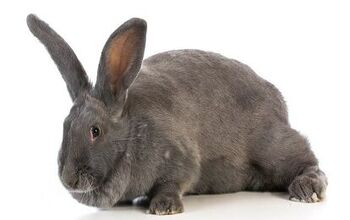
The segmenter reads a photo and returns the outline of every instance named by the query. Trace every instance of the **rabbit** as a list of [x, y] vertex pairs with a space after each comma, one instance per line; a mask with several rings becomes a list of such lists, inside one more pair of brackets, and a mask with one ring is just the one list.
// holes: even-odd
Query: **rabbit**
[[192, 49], [176, 50], [160, 53], [143, 60], [146, 37], [146, 22], [139, 18], [133, 18], [127, 21], [111, 34], [101, 53], [96, 82], [93, 87], [84, 69], [72, 49], [57, 33], [35, 15], [31, 14], [27, 16], [27, 23], [30, 30], [45, 46], [59, 70], [67, 86], [73, 105], [63, 124], [63, 139], [58, 158], [59, 177], [63, 185], [76, 200], [86, 205], [107, 209], [124, 202], [129, 202], [141, 196], [148, 201], [148, 213], [162, 215], [181, 213], [185, 210], [182, 201], [183, 195], [232, 193], [240, 191], [287, 191], [291, 200], [310, 203], [323, 200], [327, 185], [327, 178], [318, 165], [318, 161], [310, 148], [308, 140], [291, 127], [288, 120], [287, 107], [281, 94], [274, 85], [261, 78], [247, 65], [216, 53]]

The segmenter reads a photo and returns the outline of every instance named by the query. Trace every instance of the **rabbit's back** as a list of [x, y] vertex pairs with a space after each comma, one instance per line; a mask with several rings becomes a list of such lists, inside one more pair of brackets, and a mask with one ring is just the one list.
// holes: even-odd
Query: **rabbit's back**
[[[155, 55], [145, 60], [138, 77], [129, 90], [130, 112], [141, 117], [146, 117], [151, 119], [159, 133], [154, 136], [165, 136], [170, 138], [200, 166], [201, 179], [204, 185], [198, 185], [189, 191], [194, 193], [209, 192], [230, 192], [240, 190], [247, 185], [247, 181], [251, 181], [251, 173], [247, 172], [250, 167], [250, 155], [253, 147], [252, 143], [259, 141], [262, 128], [266, 129], [274, 124], [288, 125], [286, 106], [280, 93], [273, 85], [258, 76], [246, 65], [234, 60], [226, 58], [218, 54], [196, 50], [176, 50]], [[235, 182], [229, 181], [235, 178]], [[215, 186], [215, 190], [210, 188]]]

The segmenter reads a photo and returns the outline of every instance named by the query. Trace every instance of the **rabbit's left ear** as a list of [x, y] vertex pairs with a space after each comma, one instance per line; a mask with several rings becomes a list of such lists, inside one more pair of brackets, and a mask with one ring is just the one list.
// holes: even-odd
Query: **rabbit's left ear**
[[48, 24], [41, 20], [36, 16], [32, 14], [27, 16], [27, 23], [30, 30], [40, 41], [44, 44], [52, 58], [56, 64], [62, 76], [65, 81], [70, 95], [73, 101], [81, 94], [91, 90], [91, 85], [86, 74], [84, 69], [71, 47], [65, 42], [63, 38], [56, 33]]
[[147, 26], [145, 20], [134, 18], [129, 20], [119, 27], [110, 37], [106, 43], [102, 52], [100, 60], [97, 79], [95, 87], [95, 91], [99, 97], [107, 104], [113, 103], [114, 102], [125, 96], [127, 90], [136, 77], [140, 69], [142, 63], [144, 52]]

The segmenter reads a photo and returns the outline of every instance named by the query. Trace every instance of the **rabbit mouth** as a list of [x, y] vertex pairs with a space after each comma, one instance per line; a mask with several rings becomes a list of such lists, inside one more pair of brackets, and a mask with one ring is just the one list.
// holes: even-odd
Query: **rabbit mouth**
[[98, 187], [95, 186], [91, 183], [87, 181], [84, 182], [86, 183], [80, 183], [78, 182], [76, 186], [72, 187], [63, 182], [63, 184], [67, 190], [71, 193], [86, 193], [91, 192], [97, 189]]
[[79, 175], [70, 176], [68, 179], [67, 177], [63, 178], [61, 176], [61, 181], [64, 186], [69, 192], [74, 193], [85, 193], [93, 191], [98, 188], [97, 179], [97, 178], [89, 174], [85, 173], [81, 174], [77, 174]]
[[73, 193], [85, 193], [94, 191], [94, 190], [98, 188], [96, 187], [95, 187], [91, 184], [89, 183], [85, 185], [81, 184], [76, 184], [78, 185], [73, 187], [71, 186], [70, 186], [63, 182], [64, 187], [70, 192]]
[[88, 193], [93, 191], [97, 188], [90, 188], [88, 189], [83, 190], [79, 189], [69, 189], [67, 190], [71, 193]]

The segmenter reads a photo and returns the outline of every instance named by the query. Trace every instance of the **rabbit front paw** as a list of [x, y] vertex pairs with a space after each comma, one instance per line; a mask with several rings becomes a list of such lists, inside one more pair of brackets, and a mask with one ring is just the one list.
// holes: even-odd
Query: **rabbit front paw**
[[290, 200], [295, 201], [301, 202], [312, 203], [321, 201], [324, 197], [325, 192], [327, 184], [326, 178], [322, 176], [315, 175], [312, 177], [304, 175], [302, 175], [295, 178], [295, 179], [290, 185], [288, 189], [290, 196]]
[[158, 195], [157, 195], [151, 200], [148, 213], [152, 214], [161, 215], [168, 215], [180, 213], [184, 211], [183, 205], [180, 196], [176, 194], [160, 194]]

